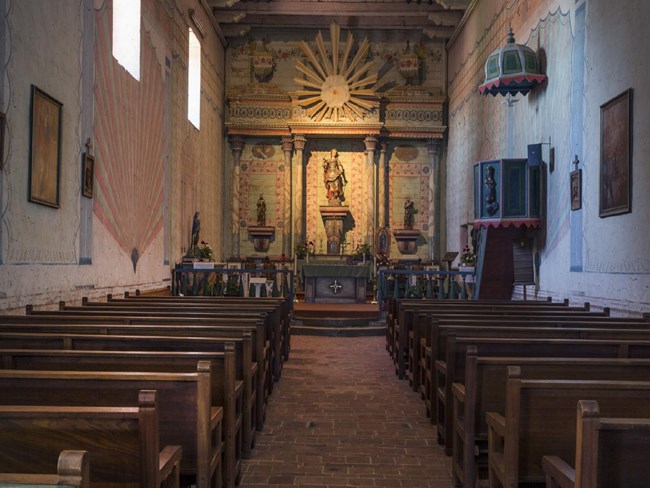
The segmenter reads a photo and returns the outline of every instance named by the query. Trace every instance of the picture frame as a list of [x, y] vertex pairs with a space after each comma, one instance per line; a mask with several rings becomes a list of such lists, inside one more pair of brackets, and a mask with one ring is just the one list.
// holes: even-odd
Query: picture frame
[[601, 106], [600, 119], [600, 165], [599, 188], [599, 216], [602, 218], [631, 212], [631, 138], [632, 116], [632, 90], [628, 89]]
[[571, 210], [573, 211], [581, 209], [582, 195], [582, 171], [580, 168], [570, 172], [570, 192]]
[[2, 170], [4, 165], [4, 139], [5, 133], [6, 117], [4, 112], [0, 112], [0, 170]]
[[56, 208], [60, 208], [61, 141], [63, 104], [47, 94], [32, 84], [31, 95], [30, 147], [29, 186], [29, 201]]
[[82, 160], [82, 180], [81, 184], [82, 188], [82, 196], [89, 198], [93, 198], [94, 194], [94, 156], [87, 153], [83, 153]]

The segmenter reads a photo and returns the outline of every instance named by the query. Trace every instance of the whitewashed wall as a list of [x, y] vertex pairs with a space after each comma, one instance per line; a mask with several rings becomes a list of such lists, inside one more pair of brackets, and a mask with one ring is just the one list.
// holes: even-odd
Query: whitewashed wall
[[[75, 302], [83, 296], [98, 298], [127, 290], [162, 288], [170, 283], [171, 269], [180, 259], [188, 241], [186, 230], [196, 209], [202, 212], [202, 236], [218, 251], [221, 246], [221, 183], [223, 167], [224, 48], [199, 0], [143, 0], [142, 7], [143, 64], [141, 81], [129, 88], [116, 82], [122, 73], [110, 55], [110, 37], [100, 35], [110, 23], [112, 0], [0, 0], [2, 84], [0, 91], [0, 109], [8, 116], [0, 184], [0, 312], [18, 312], [27, 304], [50, 308], [60, 300]], [[60, 208], [56, 209], [28, 201], [30, 90], [32, 83], [63, 104], [61, 187]], [[192, 24], [186, 13], [192, 7], [206, 25], [206, 37], [202, 39], [202, 98], [201, 131], [194, 129], [187, 120], [187, 30]], [[90, 137], [95, 155], [95, 197], [91, 200], [81, 196], [81, 156]], [[127, 163], [120, 157], [109, 157], [110, 149], [130, 142], [135, 149], [157, 140], [163, 148], [150, 159], [136, 159]], [[154, 88], [158, 110], [143, 110], [150, 92], [142, 93], [142, 87]], [[136, 114], [151, 116], [133, 135]], [[107, 92], [115, 103], [108, 111], [100, 100]], [[116, 134], [102, 129], [105, 123], [115, 123]], [[190, 182], [191, 193], [185, 196], [181, 182]], [[134, 267], [131, 250], [137, 246], [139, 256]], [[121, 179], [117, 170], [128, 173]]]
[[[645, 190], [650, 182], [650, 169], [643, 159], [647, 152], [648, 98], [645, 89], [650, 67], [638, 58], [638, 47], [649, 39], [643, 24], [650, 14], [650, 5], [642, 1], [626, 2], [624, 7], [606, 0], [591, 0], [584, 2], [541, 0], [498, 2], [484, 0], [479, 2], [448, 53], [450, 110], [446, 189], [448, 230], [447, 245], [450, 250], [458, 249], [461, 233], [460, 226], [472, 213], [471, 167], [475, 161], [508, 157], [526, 157], [528, 144], [543, 142], [542, 156], [549, 163], [549, 146], [555, 150], [555, 169], [547, 174], [545, 231], [537, 235], [540, 268], [536, 292], [541, 296], [551, 296], [613, 308], [616, 314], [650, 309], [650, 258], [646, 250], [650, 235], [647, 226], [650, 200]], [[623, 215], [599, 218], [600, 105], [629, 88], [633, 89], [632, 213]], [[482, 67], [489, 53], [504, 43], [508, 25], [512, 25], [518, 42], [536, 49], [545, 60], [548, 82], [508, 108], [503, 97], [481, 97], [476, 88], [482, 81]], [[569, 175], [575, 155], [580, 159], [583, 172], [582, 210], [571, 212], [569, 197]], [[508, 123], [511, 128], [511, 137], [508, 141]]]

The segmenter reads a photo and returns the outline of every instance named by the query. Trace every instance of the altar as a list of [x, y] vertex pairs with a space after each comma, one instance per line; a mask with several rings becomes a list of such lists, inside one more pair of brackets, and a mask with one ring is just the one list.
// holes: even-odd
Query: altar
[[367, 283], [371, 276], [371, 262], [364, 265], [324, 264], [304, 264], [301, 269], [304, 280], [305, 302], [312, 303], [365, 303]]

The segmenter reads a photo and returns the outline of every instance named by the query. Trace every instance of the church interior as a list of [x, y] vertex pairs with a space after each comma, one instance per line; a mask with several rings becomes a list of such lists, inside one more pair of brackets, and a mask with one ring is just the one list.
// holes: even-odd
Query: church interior
[[[172, 272], [194, 248], [191, 229], [195, 212], [200, 213], [200, 241], [208, 244], [215, 263], [268, 261], [294, 269], [300, 249], [311, 243], [315, 256], [352, 255], [365, 248], [376, 276], [381, 263], [458, 268], [465, 245], [476, 255], [479, 230], [504, 235], [485, 262], [485, 276], [512, 266], [511, 239], [525, 243], [532, 271], [525, 285], [512, 287], [512, 268], [500, 296], [568, 299], [626, 314], [647, 311], [650, 261], [646, 251], [648, 208], [644, 191], [650, 176], [637, 157], [645, 152], [645, 95], [638, 82], [648, 73], [634, 53], [647, 12], [641, 1], [622, 9], [603, 1], [517, 0], [291, 1], [147, 0], [128, 2], [122, 14], [117, 1], [80, 2], [2, 1], [2, 129], [0, 259], [0, 309], [14, 313], [29, 304], [42, 307], [136, 289], [152, 290], [171, 286]], [[489, 54], [508, 45], [512, 30], [514, 45], [530, 48], [537, 73], [518, 75], [525, 88], [499, 91], [505, 80], [485, 81]], [[322, 173], [324, 160], [335, 149], [346, 179], [339, 212], [332, 211]], [[489, 160], [497, 165], [497, 193], [502, 209], [486, 214], [484, 181]], [[37, 113], [40, 103], [55, 117], [51, 136]], [[119, 44], [115, 25], [133, 25], [136, 35]], [[522, 170], [499, 166], [507, 159], [527, 161]], [[259, 225], [256, 204], [261, 197], [265, 205], [264, 225]], [[120, 44], [125, 55], [135, 54], [135, 67], [117, 57]], [[413, 220], [405, 226], [405, 200], [412, 202]], [[538, 165], [534, 179], [525, 169], [534, 159]], [[628, 108], [624, 126], [619, 118], [622, 105]], [[115, 20], [115, 11], [136, 21]]]
[[[344, 303], [381, 329], [366, 358], [368, 368], [394, 373], [407, 394], [417, 393], [418, 420], [435, 434], [412, 442], [434, 443], [441, 469], [436, 481], [401, 472], [361, 483], [359, 473], [347, 486], [513, 487], [527, 481], [545, 487], [647, 486], [648, 467], [622, 468], [630, 477], [598, 471], [597, 454], [576, 451], [594, 442], [582, 432], [603, 416], [640, 417], [650, 404], [645, 332], [650, 313], [650, 195], [650, 166], [639, 156], [650, 153], [648, 100], [643, 90], [650, 68], [638, 51], [649, 40], [650, 3], [637, 0], [205, 0], [0, 0], [0, 356], [0, 392], [21, 392], [21, 408], [0, 401], [0, 460], [9, 451], [2, 437], [43, 385], [62, 383], [59, 394], [86, 405], [97, 400], [78, 393], [100, 379], [87, 373], [63, 380], [51, 371], [34, 371], [29, 383], [4, 369], [21, 369], [18, 350], [39, 348], [41, 355], [24, 354], [24, 369], [49, 370], [60, 364], [123, 364], [140, 372], [127, 379], [146, 386], [144, 375], [176, 364], [198, 387], [167, 373], [135, 398], [141, 421], [149, 410], [164, 431], [173, 389], [202, 403], [202, 368], [224, 371], [221, 384], [204, 386], [215, 401], [182, 418], [190, 426], [211, 431], [199, 441], [143, 442], [161, 467], [140, 475], [139, 486], [255, 486], [255, 476], [242, 477], [241, 462], [276, 442], [263, 431], [269, 393], [286, 388], [297, 398], [307, 391], [282, 385], [281, 372], [293, 379], [300, 365], [289, 361], [292, 310], [304, 323], [334, 321]], [[551, 437], [563, 430], [547, 419], [564, 402], [574, 402], [566, 422], [573, 437], [552, 452], [515, 451], [511, 423], [516, 396], [536, 407], [521, 407], [521, 417], [540, 415]], [[129, 335], [127, 324], [138, 327], [138, 334], [177, 335], [182, 323], [197, 336], [156, 343], [110, 341], [111, 334]], [[67, 350], [85, 333], [109, 336], [78, 348], [103, 350], [103, 357], [72, 350], [44, 356], [59, 333]], [[508, 402], [501, 410], [474, 381], [481, 373], [498, 375], [491, 391], [507, 390]], [[566, 391], [535, 389], [552, 369], [568, 371]], [[490, 329], [511, 328], [508, 353], [494, 345], [493, 330], [478, 332], [478, 315]], [[295, 334], [296, 353], [335, 354], [326, 346]], [[89, 461], [82, 455], [62, 455], [58, 466], [77, 465], [79, 487]], [[650, 452], [650, 421], [638, 421], [639, 455]], [[137, 362], [120, 349], [150, 351], [148, 367]], [[331, 373], [344, 382], [350, 369], [334, 358]], [[385, 367], [368, 359], [379, 344]], [[263, 481], [266, 486], [300, 485], [293, 472], [290, 483]], [[119, 307], [135, 307], [140, 309], [109, 310], [106, 302], [123, 300]], [[628, 377], [629, 396], [612, 384]], [[29, 435], [4, 437], [25, 447]], [[571, 483], [560, 476], [569, 468], [577, 470]], [[14, 469], [27, 471], [36, 453]], [[589, 484], [596, 472], [610, 483]], [[498, 361], [498, 356], [520, 356], [516, 363]], [[41, 343], [18, 337], [35, 331]], [[521, 330], [524, 321], [540, 335]], [[107, 461], [106, 472], [123, 470]], [[311, 418], [299, 416], [309, 433]], [[94, 304], [94, 316], [81, 310]]]

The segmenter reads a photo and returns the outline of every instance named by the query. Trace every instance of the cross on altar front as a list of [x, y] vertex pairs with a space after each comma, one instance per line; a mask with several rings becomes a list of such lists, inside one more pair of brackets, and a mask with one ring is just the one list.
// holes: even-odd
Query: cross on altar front
[[334, 295], [335, 294], [337, 294], [340, 289], [343, 288], [343, 285], [339, 284], [337, 280], [334, 280], [334, 282], [328, 286], [333, 290]]

